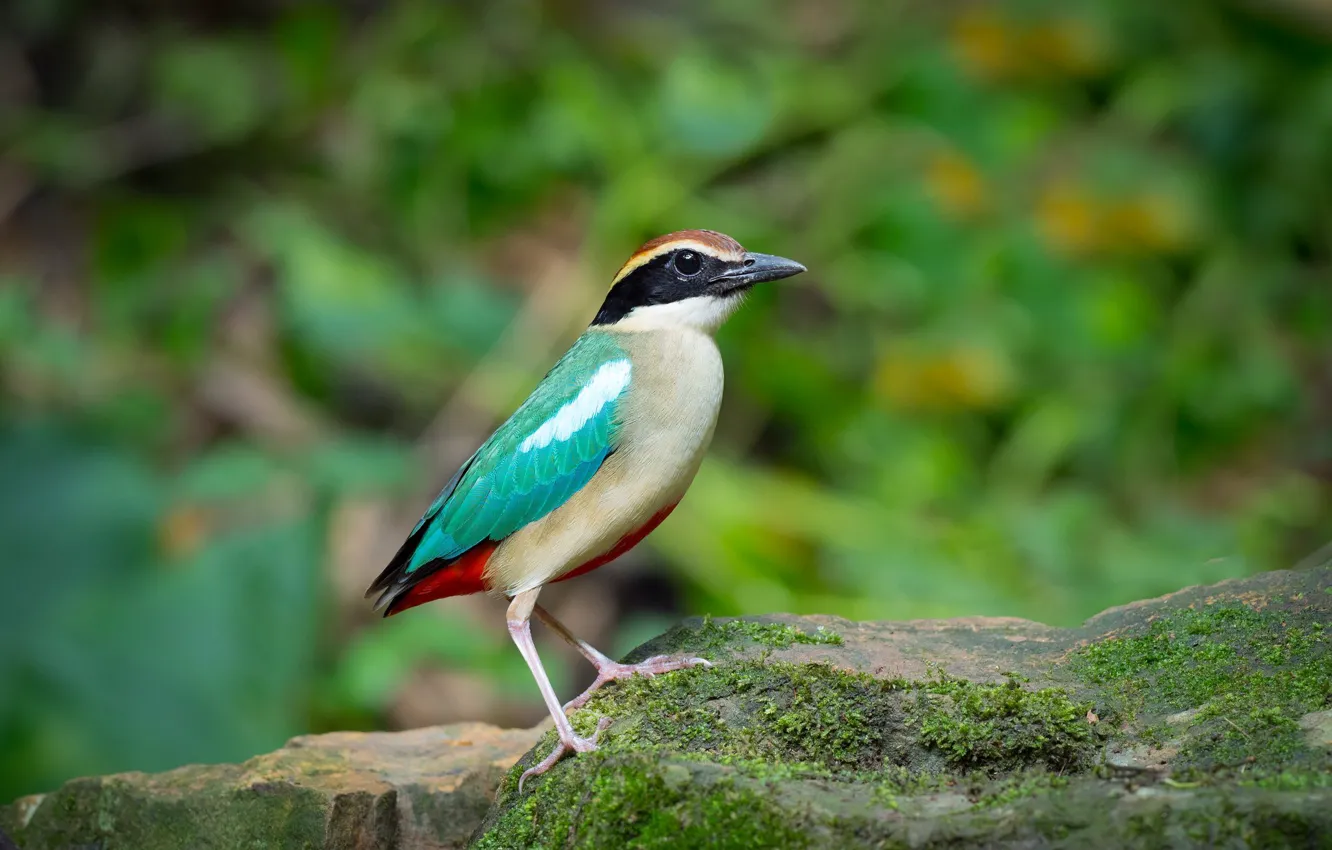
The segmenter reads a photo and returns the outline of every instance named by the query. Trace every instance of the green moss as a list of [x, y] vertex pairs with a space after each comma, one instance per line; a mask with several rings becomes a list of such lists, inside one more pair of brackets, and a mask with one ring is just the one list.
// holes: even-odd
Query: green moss
[[919, 771], [960, 770], [1012, 771], [1035, 765], [1066, 771], [1088, 762], [1097, 745], [1096, 735], [1085, 719], [1090, 704], [1075, 703], [1062, 688], [1026, 689], [1014, 681], [995, 686], [944, 678], [927, 681], [887, 680], [817, 664], [738, 662], [651, 678], [633, 678], [602, 689], [573, 720], [587, 734], [602, 715], [616, 719], [603, 740], [608, 751], [706, 752], [710, 757], [806, 765], [839, 772], [880, 770], [886, 765], [910, 765]]
[[1157, 748], [1164, 747], [1175, 732], [1169, 724], [1162, 722], [1153, 724], [1144, 728], [1138, 733], [1138, 737], [1141, 742]]
[[1015, 679], [1001, 685], [980, 684], [952, 679], [940, 679], [920, 687], [913, 722], [924, 742], [944, 752], [953, 768], [980, 768], [990, 770], [1014, 770], [1038, 764], [1061, 770], [1081, 766], [1088, 758], [1097, 738], [1086, 718], [1091, 703], [1074, 703], [1065, 690], [1054, 688], [1026, 690]]
[[1307, 769], [1303, 770], [1276, 770], [1260, 772], [1256, 775], [1240, 779], [1238, 784], [1274, 790], [1289, 791], [1303, 791], [1332, 788], [1332, 770], [1324, 769]]
[[682, 629], [683, 634], [677, 635], [690, 649], [706, 656], [714, 656], [721, 651], [747, 642], [771, 648], [786, 648], [796, 644], [841, 646], [844, 639], [837, 633], [819, 626], [812, 634], [788, 624], [755, 622], [748, 620], [735, 619], [719, 623], [707, 617], [697, 629]]
[[1026, 771], [997, 781], [981, 785], [975, 795], [975, 806], [982, 809], [1007, 805], [1058, 789], [1068, 788], [1070, 777], [1038, 769]]
[[1104, 686], [1118, 712], [1129, 720], [1197, 709], [1185, 734], [1177, 763], [1224, 765], [1256, 760], [1265, 764], [1283, 763], [1306, 752], [1297, 722], [1299, 716], [1332, 704], [1332, 662], [1326, 625], [1320, 621], [1302, 622], [1292, 612], [1274, 609], [1259, 611], [1236, 603], [1183, 611], [1155, 620], [1142, 633], [1108, 639], [1080, 649], [1070, 668], [1088, 683]]
[[910, 798], [942, 792], [956, 785], [959, 781], [956, 777], [938, 773], [919, 773], [900, 765], [887, 765], [881, 770], [856, 777], [860, 781], [868, 783], [873, 788], [872, 796], [875, 803], [883, 807], [896, 810], [902, 798]]
[[766, 782], [781, 782], [796, 779], [838, 779], [838, 774], [818, 764], [796, 762], [792, 763], [768, 761], [762, 759], [727, 756], [716, 757], [706, 754], [679, 754], [676, 758], [687, 761], [722, 765], [733, 769], [741, 776]]
[[576, 762], [542, 779], [540, 790], [508, 808], [473, 846], [482, 848], [625, 847], [809, 847], [810, 838], [790, 812], [783, 811], [751, 785], [726, 772], [661, 761], [649, 755], [599, 752], [581, 756]]
[[675, 752], [706, 752], [713, 756], [810, 765], [839, 770], [877, 768], [883, 763], [893, 732], [903, 730], [906, 718], [901, 705], [904, 683], [844, 672], [824, 665], [802, 665], [754, 661], [691, 669], [664, 676], [625, 680], [602, 689], [574, 719], [580, 728], [591, 730], [600, 716], [610, 716], [618, 722], [606, 733], [605, 744], [612, 751], [659, 749]]
[[[1266, 787], [1237, 787], [1210, 783], [1166, 789], [1150, 796], [1125, 795], [1123, 784], [1084, 776], [1067, 777], [1034, 768], [994, 782], [977, 773], [966, 777], [922, 776], [903, 770], [885, 770], [876, 785], [874, 774], [832, 777], [819, 772], [756, 781], [740, 771], [701, 759], [645, 753], [591, 753], [561, 765], [520, 796], [508, 784], [475, 846], [488, 848], [549, 847], [609, 848], [614, 847], [1032, 847], [1058, 840], [1069, 846], [1320, 846], [1310, 841], [1332, 827], [1325, 802], [1308, 795], [1278, 795]], [[1321, 786], [1288, 784], [1282, 788], [1306, 790]]]
[[[1249, 842], [1261, 847], [1303, 840], [1332, 824], [1323, 813], [1331, 757], [1302, 743], [1299, 717], [1332, 703], [1326, 629], [1316, 612], [1257, 610], [1233, 603], [1177, 612], [1076, 651], [1070, 661], [1030, 675], [1074, 688], [1037, 687], [1017, 675], [997, 684], [942, 677], [923, 681], [884, 679], [813, 663], [772, 662], [769, 655], [616, 683], [604, 688], [573, 720], [586, 735], [602, 716], [613, 718], [599, 752], [567, 760], [526, 786], [528, 797], [515, 796], [516, 780], [533, 755], [509, 774], [481, 846], [694, 846], [738, 837], [747, 846], [901, 846], [913, 842], [937, 846], [1031, 846], [1054, 841], [1076, 846], [1187, 846]], [[721, 652], [745, 641], [767, 647], [829, 641], [788, 626], [735, 621], [675, 632], [672, 650]], [[1105, 743], [1131, 750], [1149, 742], [1174, 755], [1169, 772], [1092, 770]], [[550, 736], [536, 749], [539, 756], [555, 741]], [[1102, 722], [1088, 721], [1093, 705]]]
[[1283, 848], [1324, 846], [1329, 820], [1316, 803], [1310, 808], [1304, 808], [1296, 797], [1278, 798], [1264, 793], [1228, 795], [1214, 792], [1197, 794], [1184, 803], [1141, 806], [1125, 823], [1124, 833], [1134, 847], [1209, 847]]

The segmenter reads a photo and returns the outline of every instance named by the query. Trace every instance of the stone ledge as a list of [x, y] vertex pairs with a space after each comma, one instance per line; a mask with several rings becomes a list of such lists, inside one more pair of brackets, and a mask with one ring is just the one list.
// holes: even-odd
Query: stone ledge
[[505, 731], [478, 723], [394, 733], [342, 733], [293, 739], [285, 748], [238, 765], [189, 766], [157, 775], [134, 773], [74, 780], [55, 791], [0, 807], [0, 826], [25, 850], [148, 850], [245, 847], [410, 850], [466, 847], [776, 846], [903, 847], [1332, 847], [1332, 568], [1270, 573], [1110, 609], [1072, 630], [1006, 618], [857, 623], [830, 617], [775, 616], [686, 622], [631, 653], [631, 659], [676, 651], [713, 658], [717, 665], [608, 685], [571, 719], [586, 735], [602, 716], [613, 718], [600, 751], [567, 759], [517, 793], [516, 776], [553, 744], [548, 727]]
[[686, 622], [630, 654], [684, 653], [712, 658], [716, 665], [605, 688], [571, 719], [587, 735], [602, 715], [613, 719], [597, 752], [567, 759], [517, 793], [516, 776], [554, 743], [550, 736], [509, 773], [476, 843], [486, 848], [696, 846], [724, 837], [750, 836], [750, 846], [870, 848], [1209, 847], [1332, 847], [1332, 736], [1327, 735], [1332, 698], [1332, 568], [1269, 573], [1109, 609], [1072, 630], [1006, 618], [857, 623], [834, 618], [785, 616]]
[[191, 765], [161, 774], [129, 773], [73, 780], [52, 793], [22, 798], [0, 813], [0, 825], [26, 850], [176, 850], [186, 848], [290, 847], [297, 848], [462, 848], [491, 805], [500, 777], [538, 738], [544, 729], [504, 730], [482, 723], [465, 723], [396, 733], [338, 733], [294, 738], [283, 748], [237, 765]]

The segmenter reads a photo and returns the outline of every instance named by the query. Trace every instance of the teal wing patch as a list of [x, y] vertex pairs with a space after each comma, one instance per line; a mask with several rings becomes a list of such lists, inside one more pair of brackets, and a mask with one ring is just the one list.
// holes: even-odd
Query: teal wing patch
[[622, 402], [629, 389], [632, 367], [626, 354], [607, 333], [589, 332], [579, 339], [509, 420], [484, 444], [443, 491], [412, 532], [422, 536], [405, 569], [408, 574], [433, 561], [453, 559], [485, 540], [500, 540], [557, 509], [589, 481], [618, 443]]

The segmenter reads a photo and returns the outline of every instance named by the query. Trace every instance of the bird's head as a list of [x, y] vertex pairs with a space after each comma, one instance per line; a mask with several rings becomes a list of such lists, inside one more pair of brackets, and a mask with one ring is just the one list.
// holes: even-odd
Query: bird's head
[[652, 239], [637, 250], [620, 269], [593, 324], [626, 329], [676, 327], [687, 327], [712, 332], [733, 312], [753, 285], [796, 275], [807, 270], [801, 263], [772, 255], [748, 252], [730, 236], [707, 230], [683, 230]]

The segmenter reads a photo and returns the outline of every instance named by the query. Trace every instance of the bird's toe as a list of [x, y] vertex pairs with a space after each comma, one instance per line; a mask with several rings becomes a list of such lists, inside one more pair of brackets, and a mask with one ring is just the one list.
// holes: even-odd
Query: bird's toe
[[609, 717], [601, 717], [592, 736], [582, 737], [575, 734], [561, 735], [551, 753], [539, 763], [527, 769], [521, 774], [518, 785], [518, 792], [521, 793], [526, 779], [532, 776], [538, 776], [547, 772], [568, 753], [581, 753], [592, 752], [598, 749], [600, 736], [614, 721]]
[[521, 795], [525, 781], [530, 777], [542, 775], [549, 770], [569, 751], [564, 741], [559, 741], [549, 755], [541, 762], [529, 768], [522, 773], [518, 782], [518, 793]]

